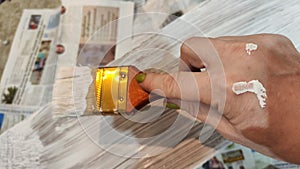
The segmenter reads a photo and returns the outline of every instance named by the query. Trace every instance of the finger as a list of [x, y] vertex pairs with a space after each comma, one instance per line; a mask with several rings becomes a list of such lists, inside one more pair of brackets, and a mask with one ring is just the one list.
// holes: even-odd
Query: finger
[[[153, 91], [157, 89], [161, 90], [167, 98], [175, 99], [179, 99], [193, 101], [200, 101], [207, 104], [210, 104], [211, 98], [211, 88], [210, 79], [207, 72], [180, 72], [172, 74], [163, 74], [151, 73], [143, 74], [143, 81], [139, 81], [142, 88], [149, 92]], [[138, 75], [136, 79], [140, 79], [138, 76]]]
[[195, 39], [188, 39], [190, 40], [186, 40], [182, 45], [180, 49], [180, 57], [179, 70], [184, 71], [199, 71], [200, 69], [205, 67], [204, 63], [202, 61], [198, 55], [194, 52], [193, 48], [192, 43], [194, 43]]
[[181, 112], [181, 114], [191, 119], [192, 120], [196, 120], [193, 118], [195, 118], [201, 122], [206, 123], [217, 129], [217, 131], [225, 137], [230, 139], [235, 140], [237, 134], [236, 130], [233, 126], [227, 119], [225, 115], [220, 113], [215, 109], [208, 105], [199, 102], [181, 101], [183, 100], [173, 99], [167, 99], [167, 104], [171, 103], [177, 105], [177, 107], [180, 107], [180, 109], [185, 111], [191, 116], [189, 117], [183, 112]]
[[186, 111], [192, 118], [196, 118], [200, 121], [204, 123], [208, 114], [209, 106], [200, 102], [188, 101], [186, 101], [178, 99], [167, 99], [166, 107], [172, 109], [180, 109]]
[[198, 38], [191, 38], [187, 40], [182, 44], [180, 51], [180, 57], [181, 61], [179, 65], [179, 70], [183, 71], [187, 71], [191, 70], [192, 71], [196, 71], [200, 69], [205, 67], [204, 63], [202, 61], [198, 55], [194, 51], [193, 47], [195, 46], [192, 44], [196, 42]]
[[181, 47], [181, 54], [180, 56], [181, 60], [179, 68], [181, 71], [185, 71], [189, 70], [193, 71], [203, 69], [201, 68], [206, 68], [210, 65], [214, 64], [218, 59], [219, 61], [219, 56], [217, 51], [221, 50], [222, 45], [224, 41], [213, 38], [209, 38], [195, 37], [196, 38], [191, 38], [185, 41]]

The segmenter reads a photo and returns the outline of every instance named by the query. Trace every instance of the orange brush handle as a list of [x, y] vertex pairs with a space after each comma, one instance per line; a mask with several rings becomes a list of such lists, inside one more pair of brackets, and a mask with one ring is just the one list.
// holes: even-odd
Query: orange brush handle
[[128, 113], [134, 111], [135, 109], [139, 109], [143, 107], [149, 103], [149, 93], [148, 93], [141, 88], [135, 78], [141, 71], [137, 69], [137, 68], [133, 66], [129, 66], [128, 75], [128, 87], [127, 92], [128, 90], [127, 97], [127, 101], [126, 112]]

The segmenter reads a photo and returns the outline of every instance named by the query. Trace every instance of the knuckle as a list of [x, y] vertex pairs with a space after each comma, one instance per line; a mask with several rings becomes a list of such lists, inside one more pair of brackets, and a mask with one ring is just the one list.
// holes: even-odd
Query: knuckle
[[271, 34], [273, 35], [269, 35], [270, 39], [275, 42], [278, 43], [285, 42], [289, 42], [290, 41], [286, 36], [279, 34]]
[[171, 98], [176, 98], [177, 88], [176, 82], [172, 76], [168, 75], [164, 75], [162, 88], [165, 93], [166, 91], [166, 95], [170, 97]]
[[233, 47], [232, 45], [233, 44], [226, 41], [216, 38], [208, 38], [208, 43], [206, 42], [203, 43], [207, 43], [208, 46], [206, 47], [213, 49], [213, 51], [217, 53], [218, 55], [222, 55], [226, 52], [227, 48], [229, 49]]
[[183, 45], [188, 45], [194, 42], [199, 39], [202, 39], [199, 37], [191, 37], [187, 39], [183, 42]]
[[191, 50], [192, 46], [192, 44], [196, 42], [197, 40], [198, 39], [200, 38], [196, 37], [192, 37], [187, 39], [186, 39], [181, 46], [180, 50], [182, 54], [183, 53], [186, 53]]
[[273, 49], [279, 46], [284, 46], [292, 44], [291, 40], [285, 36], [280, 34], [264, 34], [260, 35], [260, 37], [263, 42], [264, 46], [265, 46], [270, 49], [275, 50]]

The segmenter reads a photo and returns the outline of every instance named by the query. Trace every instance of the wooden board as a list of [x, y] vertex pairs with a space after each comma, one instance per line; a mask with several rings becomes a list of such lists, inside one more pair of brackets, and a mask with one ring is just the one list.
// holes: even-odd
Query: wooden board
[[[7, 153], [9, 163], [0, 165], [9, 166], [12, 162], [26, 160], [33, 163], [34, 159], [25, 155], [21, 150], [14, 148], [21, 145], [30, 147], [34, 145], [40, 149], [29, 148], [28, 152], [38, 152], [36, 162], [40, 167], [51, 168], [152, 168], [193, 168], [214, 154], [214, 148], [224, 144], [222, 137], [215, 132], [206, 142], [198, 142], [199, 131], [204, 127], [201, 123], [190, 125], [192, 120], [169, 109], [160, 114], [143, 114], [135, 118], [136, 122], [128, 120], [121, 116], [101, 116], [93, 117], [89, 116], [76, 118], [53, 118], [53, 113], [81, 110], [83, 101], [81, 95], [85, 89], [77, 88], [72, 98], [72, 84], [87, 83], [81, 80], [85, 76], [70, 76], [69, 72], [73, 72], [74, 69], [66, 70], [58, 78], [56, 83], [59, 95], [54, 98], [54, 104], [44, 108], [22, 123], [13, 128], [0, 137], [0, 142], [5, 146], [1, 148], [0, 154]], [[179, 48], [183, 40], [193, 36], [208, 36], [241, 35], [259, 33], [280, 33], [288, 36], [299, 49], [300, 45], [300, 12], [300, 2], [293, 0], [272, 0], [254, 0], [250, 1], [238, 0], [213, 0], [205, 1], [192, 11], [163, 29], [159, 35], [147, 35], [136, 42], [136, 48], [122, 58], [112, 63], [111, 65], [134, 65], [143, 70], [150, 67], [160, 68], [169, 71], [177, 71]], [[174, 132], [149, 140], [142, 139], [160, 135], [174, 124], [174, 119], [178, 118], [182, 119]], [[187, 127], [191, 127], [187, 135], [181, 138]], [[140, 123], [146, 119], [156, 119], [149, 123]], [[84, 71], [76, 70], [78, 74], [84, 75]], [[16, 158], [11, 153], [17, 153]], [[73, 102], [75, 106], [69, 106]]]

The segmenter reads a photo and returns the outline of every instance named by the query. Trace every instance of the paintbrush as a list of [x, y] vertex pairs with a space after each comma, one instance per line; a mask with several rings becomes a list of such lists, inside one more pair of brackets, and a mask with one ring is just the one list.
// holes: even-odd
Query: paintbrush
[[85, 114], [109, 114], [113, 113], [116, 114], [125, 113], [129, 113], [139, 109], [143, 107], [149, 103], [149, 94], [140, 87], [135, 79], [137, 74], [142, 72], [133, 66], [121, 66], [119, 67], [105, 67], [93, 68], [91, 72], [92, 78], [93, 76], [93, 81], [89, 88], [88, 95], [89, 99], [87, 104], [88, 106], [86, 110]]
[[[94, 68], [84, 67], [69, 67], [61, 68], [57, 73], [56, 81], [54, 85], [53, 98], [54, 105], [57, 105], [62, 110], [54, 112], [55, 116], [95, 115], [112, 115], [124, 113], [130, 114], [140, 109], [149, 103], [149, 93], [143, 90], [139, 85], [135, 78], [141, 71], [134, 66], [115, 66], [113, 67], [98, 67]], [[75, 106], [72, 108], [69, 106]]]

